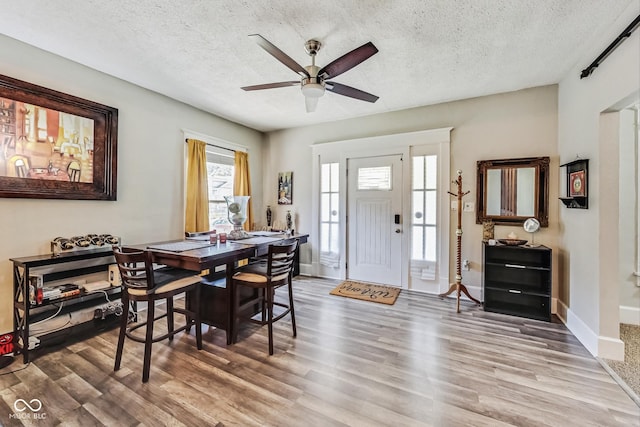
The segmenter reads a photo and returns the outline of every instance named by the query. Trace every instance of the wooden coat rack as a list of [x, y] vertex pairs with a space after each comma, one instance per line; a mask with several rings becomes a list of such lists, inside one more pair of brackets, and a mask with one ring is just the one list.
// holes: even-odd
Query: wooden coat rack
[[461, 267], [461, 250], [462, 228], [462, 198], [470, 192], [468, 191], [463, 193], [462, 188], [462, 170], [457, 170], [457, 179], [452, 183], [457, 184], [457, 193], [447, 192], [452, 196], [457, 197], [457, 225], [456, 234], [457, 238], [456, 271], [455, 283], [452, 283], [448, 291], [439, 295], [441, 297], [446, 297], [455, 291], [457, 296], [456, 312], [460, 313], [460, 300], [461, 292], [465, 294], [469, 299], [480, 305], [480, 301], [471, 296], [466, 287], [462, 284]]

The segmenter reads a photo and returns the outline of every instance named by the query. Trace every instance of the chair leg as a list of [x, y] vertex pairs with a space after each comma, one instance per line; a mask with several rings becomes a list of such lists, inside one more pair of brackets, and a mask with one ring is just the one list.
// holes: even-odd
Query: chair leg
[[153, 343], [153, 330], [155, 314], [155, 300], [148, 300], [147, 316], [146, 333], [144, 354], [143, 369], [142, 382], [144, 383], [148, 382], [150, 370], [151, 348]]
[[268, 316], [267, 322], [268, 326], [268, 334], [269, 354], [272, 355], [274, 354], [273, 343], [273, 312], [274, 292], [274, 288], [268, 286], [265, 290], [267, 296]]
[[118, 341], [114, 366], [114, 371], [118, 371], [120, 369], [122, 357], [123, 349], [124, 342], [126, 334], [126, 329], [128, 324], [129, 310], [129, 306], [130, 304], [127, 295], [127, 290], [123, 288], [122, 292], [122, 296], [121, 300], [123, 305], [123, 312], [120, 321], [121, 323]]
[[[201, 290], [202, 284], [197, 284], [193, 291], [190, 291], [194, 294], [195, 300], [193, 306], [195, 306], [194, 313], [193, 323], [195, 324], [196, 334], [197, 349], [200, 350], [203, 348], [202, 341], [201, 317], [200, 314], [200, 302]], [[189, 317], [188, 321], [191, 323], [192, 321]]]
[[166, 298], [167, 320], [167, 326], [169, 335], [168, 338], [169, 341], [172, 341], [174, 337], [173, 330], [174, 332], [174, 314], [173, 301], [173, 297], [170, 297]]
[[266, 295], [267, 289], [263, 288], [257, 291], [259, 295], [259, 299], [261, 314], [261, 321], [263, 325], [264, 325], [266, 321], [266, 317], [267, 301]]
[[294, 306], [293, 294], [292, 283], [292, 279], [290, 275], [288, 283], [289, 299], [290, 314], [292, 324], [293, 336], [294, 337], [298, 336], [297, 335]]

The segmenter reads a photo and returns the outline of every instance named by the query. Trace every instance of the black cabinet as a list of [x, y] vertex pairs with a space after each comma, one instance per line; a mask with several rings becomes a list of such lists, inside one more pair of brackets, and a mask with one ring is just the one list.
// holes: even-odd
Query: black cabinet
[[484, 242], [483, 257], [484, 270], [483, 275], [484, 297], [484, 310], [489, 311], [547, 321], [551, 321], [551, 286], [552, 282], [551, 271], [552, 250], [544, 246], [533, 247], [500, 245], [491, 246]]
[[[38, 287], [57, 281], [72, 281], [79, 276], [100, 273], [106, 280], [109, 265], [115, 263], [111, 247], [98, 248], [62, 254], [58, 256], [44, 255], [11, 259], [13, 266], [13, 315], [15, 336], [14, 345], [14, 354], [22, 353], [25, 363], [30, 362], [30, 350], [64, 342], [69, 336], [90, 331], [100, 330], [118, 324], [114, 316], [107, 318], [94, 315], [94, 308], [102, 306], [109, 301], [114, 302], [120, 300], [121, 286], [113, 286], [103, 290], [94, 292], [81, 291], [78, 295], [48, 300], [38, 296]], [[44, 332], [38, 332], [34, 326], [53, 319], [61, 319]], [[36, 348], [34, 341], [38, 343]]]

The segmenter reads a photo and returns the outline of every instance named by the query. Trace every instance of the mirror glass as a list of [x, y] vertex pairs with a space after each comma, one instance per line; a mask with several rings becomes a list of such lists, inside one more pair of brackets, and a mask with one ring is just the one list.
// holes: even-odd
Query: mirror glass
[[478, 161], [477, 190], [477, 224], [490, 220], [497, 224], [508, 225], [522, 225], [527, 218], [535, 217], [543, 227], [548, 225], [548, 172], [549, 158], [545, 157], [535, 158], [511, 159]]

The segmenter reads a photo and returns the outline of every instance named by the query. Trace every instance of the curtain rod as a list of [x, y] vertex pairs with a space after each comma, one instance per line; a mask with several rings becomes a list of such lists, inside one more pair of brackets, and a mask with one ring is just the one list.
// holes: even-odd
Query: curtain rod
[[[234, 152], [237, 150], [235, 150], [217, 145], [202, 141], [203, 142], [207, 145], [210, 146], [222, 149], [236, 153]], [[185, 138], [185, 143], [188, 143], [189, 138], [187, 138], [186, 140]]]
[[588, 67], [583, 70], [580, 75], [580, 79], [588, 77], [612, 51], [616, 49], [619, 44], [625, 39], [629, 37], [633, 32], [640, 24], [640, 15], [635, 18], [629, 26], [623, 30], [621, 34], [593, 61]]

